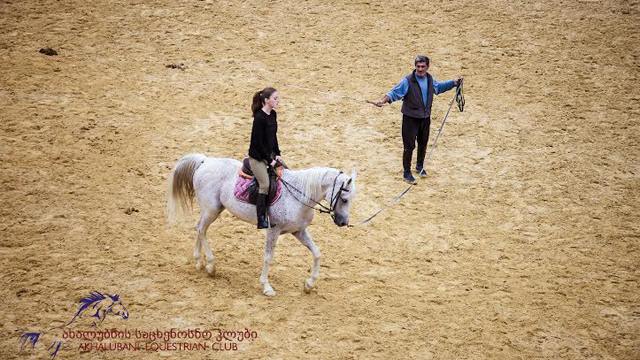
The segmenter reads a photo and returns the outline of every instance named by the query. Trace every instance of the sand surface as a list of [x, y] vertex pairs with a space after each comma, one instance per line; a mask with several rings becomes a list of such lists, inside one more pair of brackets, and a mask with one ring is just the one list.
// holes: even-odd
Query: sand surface
[[[107, 318], [101, 328], [134, 329], [249, 329], [258, 335], [251, 341], [235, 341], [236, 351], [80, 351], [78, 340], [66, 340], [58, 359], [200, 358], [515, 359], [638, 359], [640, 355], [640, 90], [640, 4], [636, 1], [578, 1], [558, 2], [462, 1], [441, 3], [369, 1], [341, 4], [324, 1], [243, 2], [239, 1], [1, 1], [0, 6], [0, 142], [2, 193], [0, 255], [0, 359], [45, 358], [52, 332], [33, 350], [18, 351], [19, 334], [62, 324], [74, 315], [80, 299], [93, 290], [120, 295], [130, 319]], [[466, 111], [452, 110], [429, 167], [430, 175], [367, 226], [338, 229], [326, 215], [316, 217], [310, 229], [324, 256], [317, 291], [304, 295], [301, 285], [311, 266], [310, 253], [289, 234], [280, 239], [270, 277], [278, 296], [263, 297], [258, 279], [262, 264], [263, 234], [225, 212], [207, 234], [218, 259], [215, 278], [196, 270], [192, 259], [197, 211], [169, 229], [164, 218], [167, 178], [177, 159], [190, 152], [240, 159], [246, 153], [251, 125], [249, 106], [252, 93], [269, 84], [280, 90], [279, 141], [286, 160], [294, 168], [325, 166], [358, 171], [359, 194], [352, 213], [353, 221], [364, 219], [405, 188], [401, 178], [400, 103], [377, 109], [362, 100], [379, 98], [411, 70], [417, 52], [432, 57], [431, 73], [441, 81], [465, 75]], [[432, 140], [453, 94], [449, 92], [437, 97], [433, 110]], [[59, 51], [55, 57], [37, 51], [47, 46]], [[165, 67], [183, 63], [184, 70]]]

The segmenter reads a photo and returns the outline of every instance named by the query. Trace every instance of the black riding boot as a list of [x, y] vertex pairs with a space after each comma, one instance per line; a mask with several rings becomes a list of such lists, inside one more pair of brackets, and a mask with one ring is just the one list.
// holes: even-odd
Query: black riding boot
[[267, 198], [267, 194], [258, 194], [256, 202], [257, 222], [257, 229], [266, 229], [270, 227], [268, 216]]

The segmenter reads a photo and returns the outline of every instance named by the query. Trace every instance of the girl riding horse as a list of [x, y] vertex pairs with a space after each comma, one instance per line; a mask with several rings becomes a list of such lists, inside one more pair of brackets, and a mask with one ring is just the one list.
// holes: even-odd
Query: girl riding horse
[[268, 167], [275, 167], [276, 162], [280, 161], [280, 151], [277, 138], [277, 115], [275, 110], [279, 102], [279, 96], [277, 90], [271, 87], [267, 87], [262, 90], [255, 93], [253, 97], [251, 108], [254, 117], [252, 128], [249, 152], [249, 158], [251, 169], [258, 183], [259, 189], [256, 206], [257, 220], [257, 229], [264, 229], [273, 227], [276, 224], [271, 224], [268, 215], [268, 203], [267, 199], [269, 191], [270, 182], [269, 178]]

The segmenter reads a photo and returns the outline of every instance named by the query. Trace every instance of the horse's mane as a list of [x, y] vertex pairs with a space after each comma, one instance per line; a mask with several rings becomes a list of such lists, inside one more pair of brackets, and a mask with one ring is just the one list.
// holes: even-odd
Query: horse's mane
[[302, 185], [300, 190], [304, 192], [304, 194], [310, 198], [315, 199], [322, 197], [322, 184], [327, 173], [334, 169], [323, 167], [316, 167], [312, 168], [293, 172]]

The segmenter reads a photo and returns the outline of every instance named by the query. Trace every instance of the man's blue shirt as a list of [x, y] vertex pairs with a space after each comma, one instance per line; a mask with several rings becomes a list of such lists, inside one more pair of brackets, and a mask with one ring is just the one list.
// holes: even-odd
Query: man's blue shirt
[[[401, 99], [407, 94], [409, 87], [409, 82], [405, 76], [387, 95], [391, 102], [393, 102]], [[435, 78], [432, 77], [433, 81], [433, 90], [435, 95], [448, 91], [454, 87], [454, 80], [450, 80], [442, 82], [438, 82]], [[427, 99], [428, 91], [427, 92], [428, 81], [427, 76], [422, 77], [416, 76], [416, 78], [421, 89], [422, 95], [422, 99], [425, 107], [427, 103]]]

